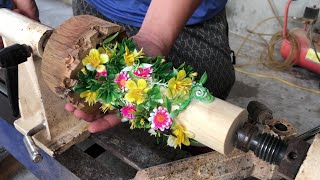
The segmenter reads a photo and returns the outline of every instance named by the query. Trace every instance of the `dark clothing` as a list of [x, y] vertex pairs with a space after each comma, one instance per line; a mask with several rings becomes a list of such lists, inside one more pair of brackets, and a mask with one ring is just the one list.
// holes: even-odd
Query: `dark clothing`
[[[200, 76], [206, 71], [209, 76], [205, 85], [212, 93], [216, 97], [223, 99], [227, 97], [235, 81], [235, 73], [231, 61], [230, 55], [231, 51], [229, 46], [228, 37], [228, 22], [227, 24], [225, 9], [217, 15], [201, 24], [186, 26], [183, 31], [179, 36], [168, 56], [167, 59], [173, 62], [174, 66], [177, 67], [185, 62], [187, 65], [191, 65]], [[125, 28], [129, 36], [133, 36], [138, 32], [139, 28], [110, 20], [105, 17], [84, 0], [73, 0], [73, 9], [74, 15], [84, 15], [82, 14], [92, 15], [113, 22], [122, 26]]]

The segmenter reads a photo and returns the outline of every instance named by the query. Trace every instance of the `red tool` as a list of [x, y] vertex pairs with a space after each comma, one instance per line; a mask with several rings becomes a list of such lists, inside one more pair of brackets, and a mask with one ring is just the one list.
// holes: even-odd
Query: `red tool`
[[[283, 31], [282, 33], [283, 39], [280, 51], [281, 56], [286, 59], [291, 55], [294, 64], [305, 68], [318, 74], [320, 74], [320, 41], [314, 42], [316, 38], [312, 37], [313, 31], [313, 26], [317, 19], [319, 12], [319, 8], [314, 7], [310, 8], [307, 7], [303, 18], [302, 19], [305, 24], [305, 29], [299, 28], [295, 28], [287, 32], [288, 16], [289, 8], [292, 0], [288, 0], [286, 6], [284, 21]], [[297, 47], [297, 51], [293, 52], [294, 42], [288, 38], [289, 35], [293, 37]], [[308, 31], [307, 26], [312, 26]]]

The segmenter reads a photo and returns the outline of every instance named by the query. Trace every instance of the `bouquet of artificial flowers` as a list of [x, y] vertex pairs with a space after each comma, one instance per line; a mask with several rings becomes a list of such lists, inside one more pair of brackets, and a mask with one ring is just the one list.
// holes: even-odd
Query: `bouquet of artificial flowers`
[[124, 38], [121, 42], [117, 41], [118, 32], [108, 37], [99, 45], [95, 48], [90, 50], [89, 54], [82, 60], [83, 67], [78, 76], [78, 82], [73, 88], [74, 92], [79, 94], [89, 106], [98, 105], [103, 113], [109, 110], [117, 110], [123, 122], [129, 122], [131, 125], [131, 129], [138, 128], [146, 129], [151, 134], [159, 138], [163, 136], [167, 137], [167, 144], [175, 148], [183, 144], [187, 146], [190, 145], [190, 141], [193, 137], [192, 133], [185, 130], [183, 126], [175, 122], [175, 118], [188, 106], [193, 98], [197, 99], [205, 103], [213, 102], [214, 98], [203, 85], [207, 78], [206, 72], [202, 75], [199, 81], [195, 81], [198, 72], [194, 72], [192, 67], [183, 64], [176, 68], [173, 67], [171, 62], [166, 62], [162, 56], [148, 57], [144, 55], [143, 49], [138, 51], [134, 42], [130, 39]]

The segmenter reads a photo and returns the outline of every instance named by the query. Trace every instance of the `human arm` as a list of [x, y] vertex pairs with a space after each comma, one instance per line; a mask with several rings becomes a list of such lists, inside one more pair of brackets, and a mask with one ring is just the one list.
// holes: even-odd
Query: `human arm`
[[12, 1], [14, 5], [13, 11], [14, 11], [28, 17], [37, 21], [39, 21], [39, 13], [35, 0], [12, 0]]
[[[12, 10], [16, 12], [26, 16], [37, 21], [39, 21], [39, 14], [37, 6], [34, 0], [0, 0], [0, 8], [7, 8]], [[0, 39], [0, 49], [3, 48], [3, 44], [1, 36]]]
[[185, 25], [196, 9], [201, 4], [202, 0], [152, 0], [142, 25], [139, 31], [133, 38], [136, 42], [140, 48], [144, 48], [146, 53], [150, 56], [159, 55], [168, 55], [171, 48]]

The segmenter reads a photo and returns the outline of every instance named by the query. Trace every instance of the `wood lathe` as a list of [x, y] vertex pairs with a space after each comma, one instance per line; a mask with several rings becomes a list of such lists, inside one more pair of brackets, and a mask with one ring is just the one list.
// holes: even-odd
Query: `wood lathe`
[[[0, 16], [4, 21], [0, 27], [0, 34], [4, 39], [7, 46], [15, 43], [24, 44], [31, 48], [34, 56], [18, 66], [19, 82], [18, 80], [20, 118], [14, 122], [15, 128], [25, 136], [27, 146], [34, 162], [40, 162], [39, 155], [33, 142], [48, 154], [52, 156], [60, 154], [75, 144], [85, 139], [90, 135], [87, 130], [88, 122], [80, 121], [71, 114], [63, 110], [64, 104], [69, 101], [67, 90], [72, 84], [74, 79], [81, 68], [81, 60], [90, 49], [94, 47], [111, 34], [118, 32], [125, 38], [125, 33], [121, 27], [92, 16], [79, 16], [71, 18], [55, 30], [6, 9], [0, 9]], [[319, 149], [310, 148], [309, 144], [293, 136], [284, 140], [281, 134], [289, 131], [291, 124], [286, 124], [274, 119], [268, 110], [259, 108], [263, 105], [257, 104], [251, 105], [249, 109], [249, 115], [253, 115], [252, 122], [248, 122], [248, 112], [244, 109], [219, 99], [207, 105], [193, 100], [188, 108], [178, 116], [177, 121], [183, 125], [195, 135], [194, 139], [220, 153], [226, 155], [230, 154], [235, 147], [245, 152], [253, 151], [256, 156], [272, 164], [279, 165], [279, 171], [285, 178], [294, 179], [299, 171], [297, 177], [306, 172], [303, 168], [307, 168], [309, 153], [320, 155]], [[274, 136], [270, 132], [262, 133], [253, 122], [269, 127]], [[71, 97], [71, 101], [75, 101], [75, 97]]]

